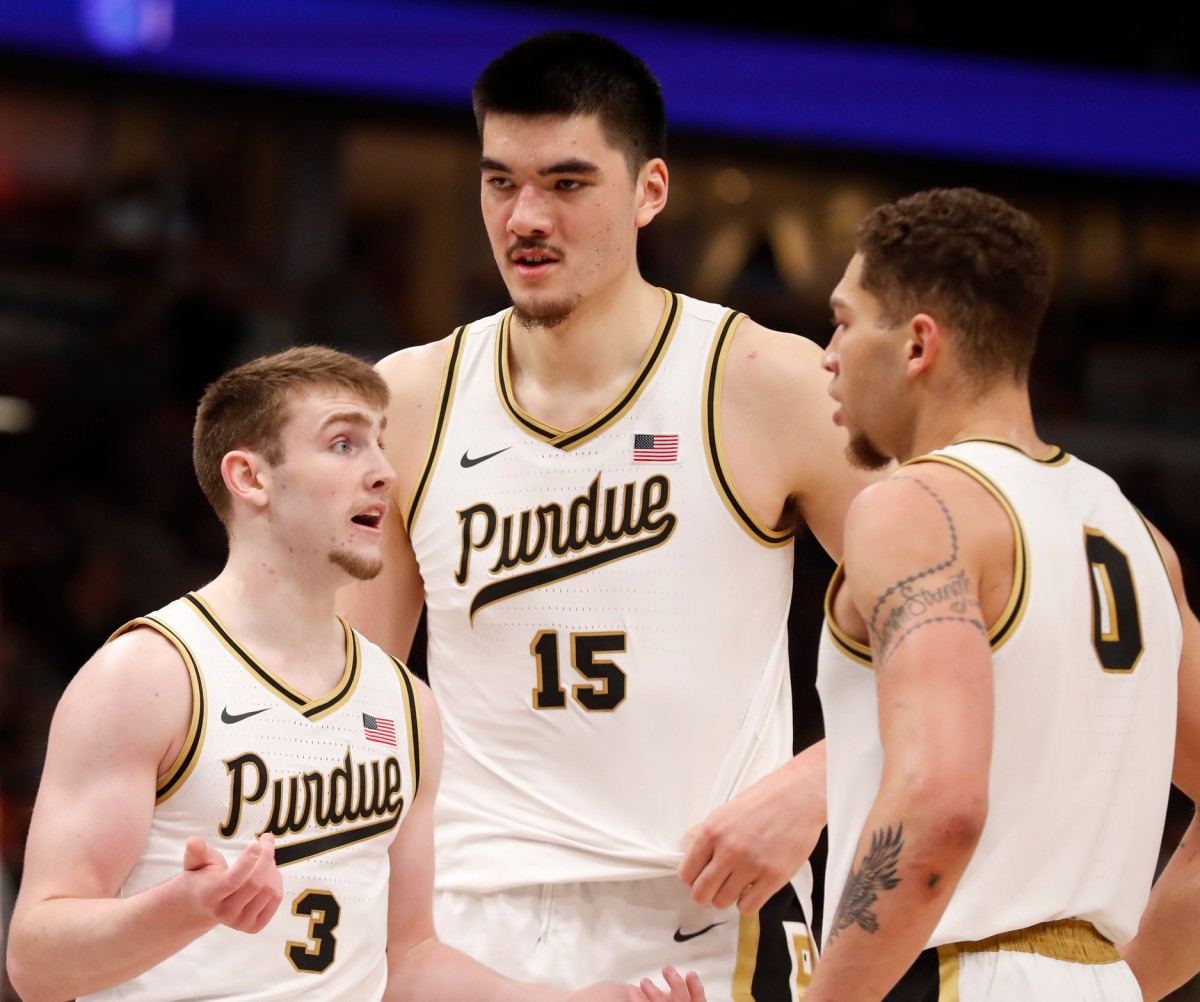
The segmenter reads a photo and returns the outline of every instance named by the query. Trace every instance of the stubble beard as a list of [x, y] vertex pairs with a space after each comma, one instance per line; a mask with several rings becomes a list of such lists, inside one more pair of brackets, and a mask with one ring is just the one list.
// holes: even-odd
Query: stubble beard
[[373, 579], [381, 573], [384, 564], [381, 557], [367, 557], [345, 550], [334, 550], [329, 553], [329, 561], [344, 570], [358, 581], [368, 581]]
[[861, 469], [872, 471], [884, 468], [891, 462], [891, 458], [883, 454], [864, 433], [852, 433], [846, 451], [851, 464]]

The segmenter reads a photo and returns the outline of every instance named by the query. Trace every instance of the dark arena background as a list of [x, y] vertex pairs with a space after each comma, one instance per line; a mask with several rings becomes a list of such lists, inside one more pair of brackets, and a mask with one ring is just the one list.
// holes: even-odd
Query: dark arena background
[[[1113, 473], [1134, 502], [1177, 545], [1193, 597], [1200, 593], [1200, 21], [1195, 4], [1143, 2], [1112, 15], [1071, 13], [1028, 0], [988, 6], [899, 0], [874, 4], [726, 5], [707, 15], [695, 3], [517, 4], [380, 0], [0, 0], [0, 612], [0, 904], [8, 915], [52, 709], [65, 683], [114, 627], [211, 578], [224, 554], [224, 536], [191, 477], [189, 442], [192, 413], [203, 386], [229, 364], [295, 343], [321, 342], [375, 359], [404, 345], [431, 340], [506, 303], [479, 216], [471, 83], [486, 61], [523, 36], [552, 27], [585, 27], [608, 34], [640, 54], [661, 79], [671, 126], [669, 208], [641, 236], [642, 271], [655, 283], [745, 310], [758, 321], [824, 342], [829, 333], [827, 298], [850, 254], [854, 225], [872, 205], [924, 187], [967, 184], [995, 191], [1036, 215], [1050, 235], [1056, 259], [1056, 291], [1033, 376], [1041, 436]], [[792, 649], [798, 744], [822, 731], [812, 674], [828, 560], [809, 538], [797, 550]], [[1181, 796], [1170, 809], [1163, 852], [1170, 852], [1188, 819]], [[1172, 999], [1200, 1000], [1195, 982]]]

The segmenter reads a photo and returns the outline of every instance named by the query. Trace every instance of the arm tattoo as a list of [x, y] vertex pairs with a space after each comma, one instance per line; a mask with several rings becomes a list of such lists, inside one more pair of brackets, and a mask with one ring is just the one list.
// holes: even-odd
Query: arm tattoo
[[[931, 497], [941, 510], [949, 533], [950, 553], [946, 560], [903, 579], [887, 589], [876, 601], [868, 625], [877, 668], [881, 670], [905, 638], [922, 627], [937, 622], [956, 621], [969, 623], [987, 636], [987, 631], [979, 612], [979, 603], [971, 597], [972, 581], [960, 566], [954, 573], [959, 554], [957, 528], [944, 502], [936, 492], [921, 480], [915, 478], [897, 477], [914, 482]], [[952, 571], [937, 587], [930, 588], [919, 584], [920, 580], [944, 571]]]
[[872, 910], [881, 892], [895, 888], [901, 881], [896, 872], [903, 841], [903, 823], [893, 830], [890, 825], [875, 832], [872, 837], [870, 849], [863, 858], [859, 870], [851, 869], [835, 915], [829, 937], [829, 943], [845, 928], [856, 925], [869, 933], [875, 933], [879, 927], [879, 920]]

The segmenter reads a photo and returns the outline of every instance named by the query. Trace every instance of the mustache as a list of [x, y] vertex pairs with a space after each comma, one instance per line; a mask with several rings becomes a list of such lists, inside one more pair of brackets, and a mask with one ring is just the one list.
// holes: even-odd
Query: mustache
[[562, 257], [562, 251], [545, 240], [530, 238], [518, 237], [508, 247], [507, 254], [510, 258], [519, 252], [535, 251], [548, 253], [556, 257]]

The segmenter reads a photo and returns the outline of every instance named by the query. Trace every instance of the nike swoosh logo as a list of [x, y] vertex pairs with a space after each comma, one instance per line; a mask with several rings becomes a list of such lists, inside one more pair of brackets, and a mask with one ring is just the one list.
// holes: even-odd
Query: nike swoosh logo
[[227, 707], [222, 709], [221, 718], [222, 722], [228, 724], [232, 724], [261, 713], [266, 711], [267, 707], [253, 710], [238, 714], [231, 714]]
[[474, 466], [498, 455], [512, 447], [506, 447], [487, 454], [473, 458], [468, 455], [469, 450], [465, 451], [461, 458], [460, 463], [463, 468], [469, 468]]
[[726, 922], [722, 921], [711, 924], [693, 932], [687, 933], [683, 933], [681, 928], [677, 928], [673, 936], [674, 941], [680, 943], [686, 942], [702, 935], [714, 928]]

